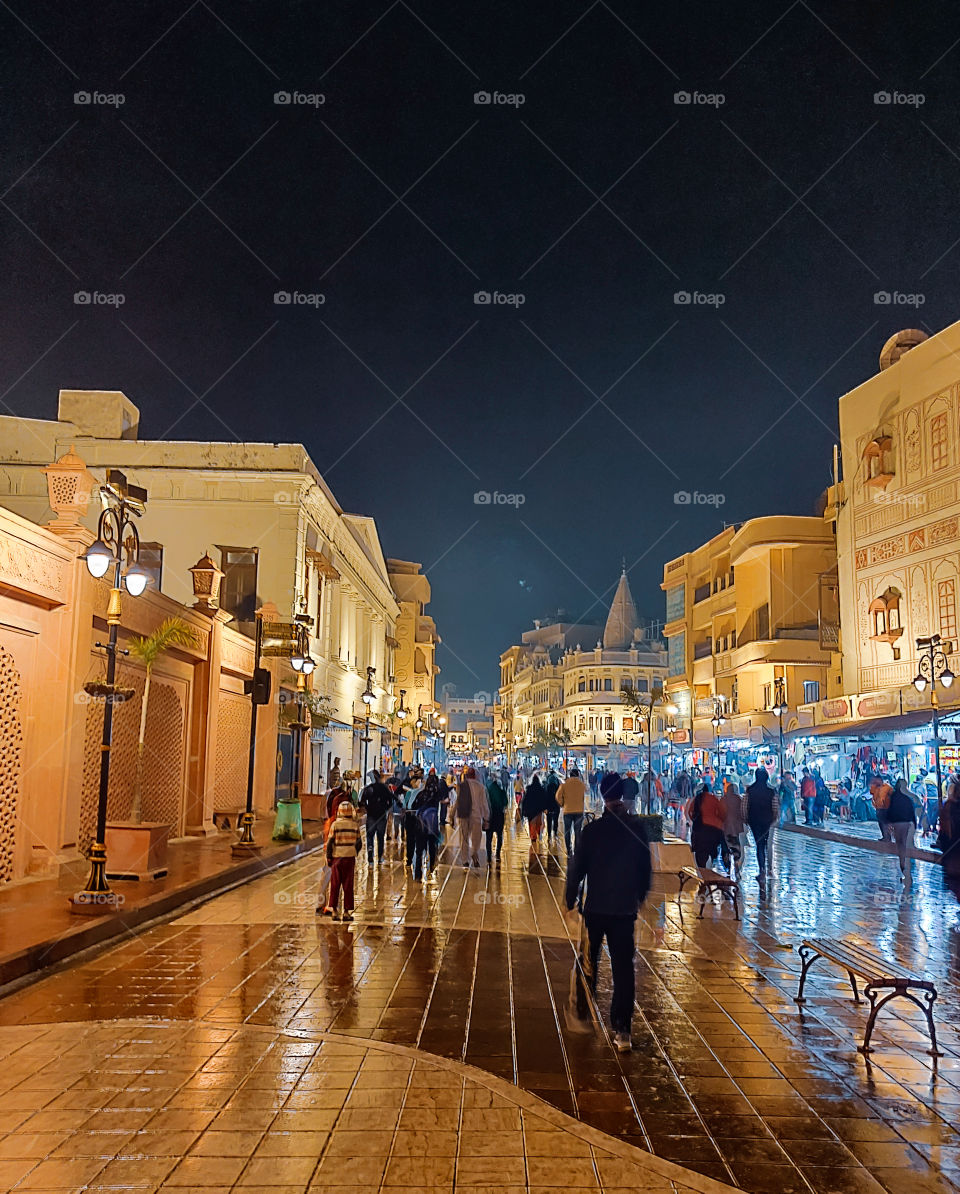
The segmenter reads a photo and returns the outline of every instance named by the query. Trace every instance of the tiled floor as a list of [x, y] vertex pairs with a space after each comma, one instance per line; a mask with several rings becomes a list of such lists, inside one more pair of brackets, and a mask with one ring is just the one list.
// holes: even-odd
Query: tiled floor
[[730, 1188], [698, 1181], [691, 1187], [683, 1169], [609, 1140], [509, 1085], [455, 1063], [444, 1063], [416, 1051], [355, 1040], [253, 1028], [215, 1029], [195, 1024], [118, 1021], [32, 1030], [0, 1029], [0, 1108], [7, 1131], [0, 1142], [0, 1187], [11, 1191], [118, 1190], [292, 1194], [366, 1190], [524, 1194], [566, 1190], [644, 1190], [654, 1194], [709, 1194]]
[[[756, 1194], [952, 1191], [960, 1188], [960, 1152], [955, 1125], [960, 1108], [960, 914], [936, 867], [916, 861], [910, 891], [901, 889], [895, 859], [794, 834], [780, 834], [775, 849], [776, 882], [764, 898], [749, 877], [744, 921], [737, 926], [727, 906], [696, 920], [689, 894], [682, 923], [672, 894], [650, 898], [640, 932], [635, 1051], [618, 1058], [602, 1029], [583, 1030], [566, 1012], [573, 952], [560, 917], [563, 849], [530, 861], [522, 842], [509, 842], [502, 867], [478, 873], [443, 865], [435, 884], [417, 885], [396, 861], [368, 876], [361, 862], [358, 919], [350, 926], [319, 921], [315, 914], [317, 862], [306, 858], [0, 1002], [0, 1025], [18, 1025], [138, 1017], [193, 1021], [228, 1032], [243, 1024], [313, 1034], [327, 1032], [410, 1047], [482, 1068], [617, 1139]], [[847, 976], [823, 964], [813, 972], [803, 1013], [794, 1002], [798, 967], [795, 945], [811, 931], [824, 935], [853, 933], [939, 982], [938, 1031], [946, 1056], [933, 1067], [918, 1011], [901, 1001], [882, 1013], [869, 1063], [856, 1051], [866, 1015], [851, 1002]]]

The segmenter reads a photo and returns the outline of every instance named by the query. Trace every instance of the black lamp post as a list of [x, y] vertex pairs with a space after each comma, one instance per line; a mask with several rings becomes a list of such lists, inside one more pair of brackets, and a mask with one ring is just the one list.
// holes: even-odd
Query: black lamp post
[[711, 720], [715, 733], [716, 766], [717, 778], [719, 781], [720, 773], [720, 728], [725, 723], [726, 719], [723, 713], [723, 701], [717, 696], [714, 700], [714, 715]]
[[774, 702], [771, 711], [778, 717], [779, 735], [779, 763], [780, 779], [782, 782], [784, 770], [784, 743], [783, 718], [788, 709], [786, 694], [786, 685], [784, 677], [775, 677], [774, 683], [775, 687]]
[[304, 730], [309, 728], [305, 718], [305, 695], [307, 687], [306, 678], [312, 674], [316, 665], [309, 652], [309, 632], [314, 621], [304, 613], [295, 616], [294, 623], [296, 630], [296, 647], [290, 661], [293, 670], [297, 673], [296, 706], [295, 720], [290, 724], [293, 737], [291, 788], [291, 801], [299, 801], [302, 748], [302, 737]]
[[363, 777], [361, 787], [367, 785], [368, 747], [371, 740], [369, 731], [371, 706], [376, 698], [373, 688], [373, 681], [376, 671], [375, 667], [369, 665], [366, 670], [366, 685], [361, 697], [365, 706], [365, 717], [363, 743]]
[[139, 564], [139, 537], [134, 520], [143, 514], [147, 497], [146, 490], [129, 484], [123, 474], [109, 469], [106, 483], [99, 488], [103, 507], [98, 524], [97, 539], [82, 556], [92, 577], [103, 578], [113, 567], [113, 581], [107, 609], [108, 640], [106, 644], [97, 643], [107, 654], [106, 683], [97, 686], [93, 695], [104, 701], [97, 814], [94, 840], [89, 853], [91, 868], [85, 887], [71, 898], [72, 910], [79, 912], [100, 912], [119, 903], [117, 895], [111, 891], [106, 878], [106, 821], [112, 741], [114, 704], [126, 698], [116, 686], [116, 676], [118, 631], [121, 620], [121, 580], [131, 597], [143, 594], [150, 576]]
[[663, 710], [670, 717], [675, 716], [678, 711], [676, 705], [666, 700], [663, 688], [659, 686], [652, 689], [649, 701], [642, 707], [646, 725], [647, 749], [647, 794], [644, 800], [645, 810], [648, 814], [651, 810], [650, 805], [653, 797], [652, 744], [652, 722], [654, 710], [657, 704], [662, 704]]
[[422, 751], [422, 737], [421, 733], [424, 723], [422, 715], [422, 704], [418, 706], [418, 713], [417, 718], [414, 724], [415, 728], [414, 751], [414, 762], [420, 762], [422, 765], [422, 759], [417, 761], [416, 754], [418, 749]]
[[402, 766], [402, 736], [403, 724], [410, 711], [404, 706], [404, 699], [406, 690], [400, 689], [400, 702], [394, 714], [398, 721], [397, 740], [397, 770]]
[[942, 781], [939, 727], [939, 701], [936, 689], [938, 679], [945, 689], [953, 684], [954, 676], [949, 666], [946, 652], [951, 645], [943, 643], [938, 633], [930, 636], [916, 638], [917, 648], [920, 653], [917, 676], [913, 680], [914, 687], [921, 695], [930, 683], [930, 700], [933, 713], [933, 726], [937, 788], [937, 815], [939, 820], [942, 798]]

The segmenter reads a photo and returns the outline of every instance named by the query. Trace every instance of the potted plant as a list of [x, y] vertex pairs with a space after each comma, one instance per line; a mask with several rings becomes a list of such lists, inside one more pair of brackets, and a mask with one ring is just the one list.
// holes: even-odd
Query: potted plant
[[196, 632], [188, 623], [177, 617], [166, 618], [148, 637], [137, 636], [131, 640], [128, 650], [130, 657], [141, 662], [145, 669], [144, 689], [142, 697], [134, 784], [129, 821], [108, 825], [107, 846], [110, 878], [156, 878], [166, 874], [165, 855], [171, 826], [167, 824], [142, 821], [143, 782], [145, 742], [153, 669], [158, 659], [173, 647], [197, 647], [199, 639]]

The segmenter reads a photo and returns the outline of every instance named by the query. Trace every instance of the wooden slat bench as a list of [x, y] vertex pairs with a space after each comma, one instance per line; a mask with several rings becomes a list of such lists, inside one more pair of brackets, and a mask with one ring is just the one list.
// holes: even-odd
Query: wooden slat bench
[[803, 991], [809, 969], [816, 960], [824, 958], [847, 971], [852, 986], [855, 1003], [861, 1003], [856, 980], [858, 976], [864, 983], [864, 992], [871, 1006], [863, 1043], [857, 1050], [865, 1054], [871, 1052], [870, 1040], [878, 1013], [890, 1000], [899, 997], [908, 999], [921, 1009], [926, 1016], [931, 1045], [929, 1052], [934, 1057], [943, 1055], [937, 1048], [935, 1028], [932, 1011], [938, 994], [934, 984], [911, 973], [901, 966], [875, 954], [866, 947], [851, 941], [811, 938], [803, 941], [798, 950], [802, 963], [802, 968], [796, 1002], [801, 1005], [805, 1003]]
[[678, 873], [679, 885], [678, 902], [682, 918], [682, 907], [681, 898], [687, 884], [695, 881], [698, 885], [697, 896], [700, 901], [700, 915], [702, 919], [707, 897], [715, 891], [719, 891], [722, 897], [730, 899], [733, 905], [736, 921], [740, 920], [739, 910], [740, 886], [737, 881], [727, 876], [708, 868], [699, 869], [692, 866], [685, 866]]

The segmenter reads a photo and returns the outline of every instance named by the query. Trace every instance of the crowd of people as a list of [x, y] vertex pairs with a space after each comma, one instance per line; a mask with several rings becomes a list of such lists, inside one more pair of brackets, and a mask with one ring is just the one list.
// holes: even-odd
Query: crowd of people
[[[700, 873], [721, 868], [741, 880], [748, 834], [754, 846], [761, 889], [770, 878], [772, 829], [802, 816], [808, 825], [822, 824], [834, 801], [818, 773], [804, 766], [799, 779], [787, 770], [777, 781], [764, 765], [745, 776], [730, 768], [722, 773], [681, 769], [670, 781], [649, 771], [639, 775], [599, 769], [584, 776], [572, 765], [561, 775], [552, 765], [537, 769], [468, 765], [447, 773], [410, 764], [387, 776], [373, 770], [361, 786], [359, 772], [342, 771], [336, 759], [328, 776], [325, 831], [326, 858], [318, 913], [336, 920], [353, 920], [356, 861], [365, 845], [369, 870], [384, 866], [389, 845], [416, 882], [434, 883], [441, 850], [450, 850], [444, 861], [467, 868], [481, 868], [481, 848], [487, 868], [498, 868], [509, 821], [528, 838], [531, 860], [545, 847], [557, 851], [562, 836], [566, 860], [565, 908], [572, 920], [581, 915], [584, 934], [582, 971], [594, 991], [602, 947], [606, 940], [613, 979], [611, 1024], [617, 1049], [630, 1050], [634, 987], [635, 922], [651, 883], [651, 859], [643, 813], [662, 814], [672, 821], [675, 834], [688, 842]], [[936, 827], [945, 875], [960, 880], [960, 775], [950, 772], [944, 782], [943, 800], [930, 808], [926, 791], [918, 792], [903, 779], [878, 772], [866, 777], [870, 801], [882, 837], [896, 849], [904, 882], [909, 883], [907, 851], [918, 823]]]

